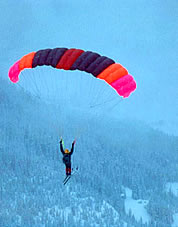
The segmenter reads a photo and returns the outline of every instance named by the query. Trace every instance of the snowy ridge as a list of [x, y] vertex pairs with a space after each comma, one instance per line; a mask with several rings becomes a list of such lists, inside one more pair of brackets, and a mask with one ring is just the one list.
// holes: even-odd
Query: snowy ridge
[[178, 182], [168, 182], [166, 185], [166, 190], [167, 192], [171, 191], [177, 198], [178, 196]]
[[126, 193], [125, 206], [126, 213], [129, 214], [130, 210], [131, 212], [134, 216], [137, 221], [141, 221], [139, 220], [142, 219], [142, 222], [145, 223], [149, 223], [150, 219], [150, 217], [145, 208], [145, 207], [148, 203], [150, 201], [146, 200], [144, 200], [138, 199], [140, 200], [134, 200], [132, 197], [132, 190], [128, 188], [125, 188]]
[[167, 121], [160, 120], [156, 122], [152, 122], [150, 123], [151, 127], [155, 129], [163, 132], [170, 135], [178, 136], [178, 126], [177, 128], [178, 123], [177, 120]]
[[174, 223], [173, 221], [172, 227], [178, 227], [178, 213], [175, 213], [173, 216], [173, 217]]
[[43, 217], [45, 216], [50, 223], [54, 225], [56, 218], [60, 218], [60, 220], [63, 220], [64, 226], [68, 226], [70, 222], [71, 223], [76, 223], [76, 225], [82, 226], [86, 226], [86, 220], [90, 222], [92, 224], [89, 226], [109, 226], [107, 225], [113, 226], [117, 226], [125, 223], [120, 221], [120, 217], [118, 212], [108, 203], [104, 200], [100, 202], [96, 201], [93, 197], [78, 198], [75, 192], [71, 192], [70, 195], [72, 200], [73, 206], [67, 206], [62, 209], [57, 206], [57, 205], [50, 208], [47, 208], [43, 213], [43, 215], [40, 211], [37, 216], [35, 218], [35, 222], [37, 223], [41, 222]]
[[[165, 188], [166, 192], [171, 192], [174, 196], [178, 197], [178, 182], [169, 182], [167, 183]], [[178, 227], [178, 213], [174, 213], [173, 216], [173, 222], [172, 227]]]

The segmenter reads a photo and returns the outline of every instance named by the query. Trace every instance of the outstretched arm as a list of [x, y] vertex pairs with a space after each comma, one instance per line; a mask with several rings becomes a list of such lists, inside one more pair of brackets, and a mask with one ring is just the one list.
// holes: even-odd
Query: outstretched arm
[[74, 146], [76, 142], [76, 140], [74, 140], [72, 144], [72, 146], [70, 154], [72, 155], [74, 150]]
[[64, 154], [63, 143], [62, 145], [63, 140], [61, 138], [60, 143], [60, 149], [62, 153], [63, 154]]

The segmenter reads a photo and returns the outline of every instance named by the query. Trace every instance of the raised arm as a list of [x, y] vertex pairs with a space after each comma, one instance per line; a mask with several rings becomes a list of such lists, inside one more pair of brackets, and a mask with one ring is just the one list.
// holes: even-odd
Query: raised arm
[[72, 144], [72, 145], [70, 153], [72, 155], [74, 150], [74, 146], [76, 141], [74, 140]]
[[62, 153], [63, 154], [64, 154], [63, 143], [62, 145], [63, 141], [61, 138], [60, 143], [60, 149]]

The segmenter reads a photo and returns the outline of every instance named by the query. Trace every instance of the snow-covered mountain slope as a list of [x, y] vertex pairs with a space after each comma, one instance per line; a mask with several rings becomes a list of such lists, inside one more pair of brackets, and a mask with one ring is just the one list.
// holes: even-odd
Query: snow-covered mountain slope
[[150, 217], [145, 208], [149, 201], [147, 200], [137, 199], [139, 200], [134, 200], [132, 197], [132, 190], [128, 188], [125, 188], [126, 193], [125, 206], [126, 213], [129, 214], [131, 211], [131, 215], [135, 215], [134, 216], [137, 221], [141, 221], [139, 220], [142, 219], [142, 223], [149, 223], [150, 219]]

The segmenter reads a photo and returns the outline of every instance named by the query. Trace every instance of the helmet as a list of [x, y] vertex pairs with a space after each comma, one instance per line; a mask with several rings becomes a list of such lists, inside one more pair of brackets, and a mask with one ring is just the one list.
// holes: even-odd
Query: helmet
[[70, 153], [68, 149], [65, 149], [64, 153]]

